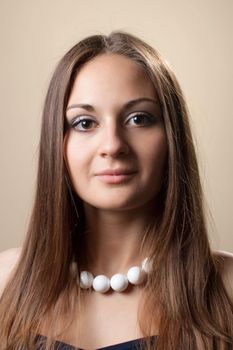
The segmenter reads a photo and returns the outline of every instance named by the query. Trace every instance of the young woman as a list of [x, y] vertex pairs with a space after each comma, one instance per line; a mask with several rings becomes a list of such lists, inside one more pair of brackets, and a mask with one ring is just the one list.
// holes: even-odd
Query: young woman
[[173, 72], [156, 50], [135, 36], [124, 32], [113, 32], [109, 36], [97, 35], [86, 38], [70, 49], [60, 61], [52, 78], [45, 101], [41, 134], [36, 195], [27, 235], [22, 248], [3, 252], [0, 257], [2, 293], [0, 304], [0, 343], [3, 350], [54, 348], [65, 349], [92, 349], [103, 348], [111, 350], [126, 349], [141, 346], [145, 349], [167, 350], [176, 349], [233, 349], [233, 254], [211, 251], [207, 233], [202, 192], [197, 162], [184, 97]]

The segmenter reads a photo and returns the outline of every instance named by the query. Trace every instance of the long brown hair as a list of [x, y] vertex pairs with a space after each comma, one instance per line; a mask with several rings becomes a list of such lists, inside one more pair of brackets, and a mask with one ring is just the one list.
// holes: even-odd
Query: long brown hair
[[[85, 38], [69, 50], [60, 61], [52, 77], [44, 106], [40, 141], [37, 183], [34, 204], [28, 229], [18, 264], [0, 299], [0, 345], [2, 349], [12, 350], [30, 348], [34, 348], [40, 328], [46, 316], [51, 311], [52, 317], [50, 325], [51, 329], [60, 315], [66, 315], [69, 321], [74, 314], [75, 302], [80, 296], [80, 288], [70, 274], [70, 263], [75, 259], [80, 273], [80, 258], [83, 251], [82, 242], [82, 235], [85, 229], [85, 217], [81, 200], [70, 185], [63, 155], [64, 138], [67, 132], [65, 115], [68, 99], [77, 73], [84, 63], [101, 53], [113, 53], [126, 56], [141, 66], [150, 77], [156, 88], [163, 111], [163, 116], [168, 145], [168, 157], [164, 182], [159, 195], [160, 210], [156, 215], [156, 224], [152, 222], [145, 233], [144, 240], [150, 248], [150, 257], [152, 261], [152, 269], [145, 287], [144, 298], [139, 308], [138, 315], [141, 330], [147, 341], [146, 346], [151, 349], [156, 347], [149, 340], [157, 316], [156, 311], [158, 302], [161, 306], [159, 333], [156, 346], [157, 350], [186, 349], [233, 349], [233, 305], [225, 289], [219, 270], [219, 259], [211, 252], [206, 227], [202, 189], [192, 135], [189, 124], [187, 107], [181, 89], [173, 72], [157, 50], [135, 36], [125, 32], [115, 31], [108, 35], [95, 35]], [[55, 334], [46, 345], [48, 349], [54, 345]]]

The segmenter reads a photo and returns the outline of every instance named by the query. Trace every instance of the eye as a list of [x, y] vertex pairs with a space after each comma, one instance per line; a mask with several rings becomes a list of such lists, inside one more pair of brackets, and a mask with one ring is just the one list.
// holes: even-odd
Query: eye
[[128, 118], [127, 124], [129, 121], [133, 121], [134, 125], [141, 126], [150, 125], [155, 123], [156, 122], [156, 118], [152, 115], [147, 113], [135, 113], [129, 120]]
[[[131, 125], [140, 127], [141, 126], [149, 126], [155, 123], [156, 122], [156, 118], [152, 115], [148, 113], [143, 112], [138, 112], [133, 114], [133, 116], [129, 118], [126, 122], [126, 124], [130, 124]], [[92, 129], [96, 123], [94, 120], [83, 116], [75, 119], [75, 120], [70, 122], [69, 127], [75, 130], [82, 132], [86, 132]]]
[[86, 118], [82, 118], [84, 117], [77, 119], [73, 122], [72, 122], [70, 126], [76, 130], [83, 131], [91, 129], [93, 123], [95, 123], [94, 120]]

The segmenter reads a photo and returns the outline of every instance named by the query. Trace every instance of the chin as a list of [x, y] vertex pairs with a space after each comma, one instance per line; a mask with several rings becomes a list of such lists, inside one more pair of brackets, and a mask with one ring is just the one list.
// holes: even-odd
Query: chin
[[109, 197], [108, 201], [104, 202], [102, 201], [96, 202], [98, 201], [92, 202], [87, 202], [85, 203], [89, 206], [95, 207], [96, 209], [108, 211], [121, 211], [133, 209], [137, 208], [142, 205], [140, 204], [142, 203], [135, 203], [135, 201], [123, 200], [119, 201], [119, 197], [117, 201], [112, 200], [111, 202]]

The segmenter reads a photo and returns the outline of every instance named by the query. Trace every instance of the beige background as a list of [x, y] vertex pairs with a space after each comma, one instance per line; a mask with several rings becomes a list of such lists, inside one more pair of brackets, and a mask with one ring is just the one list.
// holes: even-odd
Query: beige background
[[81, 1], [75, 0], [0, 0], [0, 41], [1, 45], [0, 66], [1, 129], [0, 138], [1, 162], [0, 182], [1, 192], [0, 251], [21, 245], [24, 238], [30, 215], [35, 182], [42, 106], [49, 79], [58, 60], [71, 46], [84, 37], [96, 33], [107, 34], [116, 29], [122, 29], [137, 35], [159, 49], [174, 69], [184, 91], [189, 105], [194, 136], [197, 142], [197, 148], [208, 211], [208, 224], [212, 247], [233, 252], [233, 212], [232, 208], [233, 188], [233, 167], [232, 156], [233, 120], [232, 116], [233, 104], [232, 92], [233, 80], [233, 43], [232, 39], [233, 29], [233, 0], [164, 0], [156, 1], [116, 0]]

